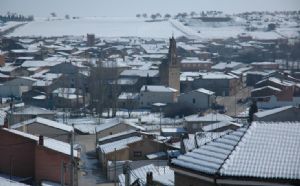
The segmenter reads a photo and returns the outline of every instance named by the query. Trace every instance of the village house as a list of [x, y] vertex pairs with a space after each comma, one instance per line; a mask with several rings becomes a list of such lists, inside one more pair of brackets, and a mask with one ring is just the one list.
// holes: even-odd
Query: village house
[[199, 58], [193, 57], [186, 57], [188, 58], [184, 58], [180, 61], [181, 71], [197, 71], [195, 72], [204, 71], [209, 71], [211, 70], [212, 62], [209, 60], [200, 60]]
[[262, 80], [271, 76], [272, 76], [273, 73], [274, 75], [274, 71], [255, 71], [251, 70], [246, 73], [246, 85], [249, 86], [253, 86], [258, 82]]
[[298, 133], [300, 126], [300, 122], [278, 122], [272, 123], [258, 122], [254, 122], [248, 127], [244, 127], [222, 136], [172, 160], [170, 165], [175, 173], [175, 186], [194, 186], [203, 185], [212, 186], [217, 184], [222, 185], [280, 185], [284, 184], [293, 185], [299, 185], [300, 181], [298, 173], [300, 170], [300, 162], [298, 160], [300, 140]]
[[235, 95], [240, 88], [241, 86], [241, 81], [239, 77], [232, 74], [226, 74], [219, 72], [209, 72], [207, 73], [201, 73], [200, 72], [199, 77], [195, 77], [192, 83], [192, 87], [195, 89], [202, 88], [215, 92], [216, 97], [217, 96], [231, 96]]
[[177, 100], [177, 90], [172, 88], [160, 85], [145, 85], [141, 88], [140, 93], [140, 107], [145, 108], [150, 108], [152, 107], [154, 103], [175, 103]]
[[252, 64], [251, 62], [251, 66], [255, 69], [254, 70], [278, 70], [279, 68], [279, 64], [274, 62], [254, 62]]
[[48, 110], [44, 108], [27, 105], [27, 106], [15, 108], [13, 108], [13, 112], [9, 112], [9, 114], [8, 118], [10, 118], [10, 124], [14, 124], [31, 119], [38, 117], [46, 118], [47, 119], [54, 120], [54, 119], [56, 112], [54, 111]]
[[[70, 173], [68, 169], [62, 170], [62, 162], [64, 162], [67, 166], [70, 162], [71, 149], [69, 144], [53, 139], [42, 136], [37, 137], [33, 135], [18, 131], [13, 129], [1, 128], [0, 131], [0, 136], [1, 146], [0, 151], [1, 155], [0, 164], [0, 172], [6, 174], [19, 177], [26, 179], [28, 183], [40, 185], [42, 181], [49, 181], [57, 183], [61, 183], [61, 175], [64, 175], [65, 184], [70, 184]], [[78, 161], [79, 155], [76, 150], [74, 151], [75, 161]], [[60, 172], [64, 170], [64, 173]]]
[[112, 135], [122, 132], [130, 130], [140, 131], [144, 131], [145, 130], [144, 128], [133, 123], [125, 122], [121, 121], [118, 119], [112, 119], [96, 127], [96, 134], [98, 138], [101, 138]]
[[68, 143], [70, 142], [70, 134], [72, 130], [73, 132], [73, 127], [66, 125], [62, 123], [59, 123], [55, 121], [40, 117], [36, 117], [36, 118], [24, 121], [10, 126], [13, 129], [27, 133], [35, 135], [40, 135], [51, 138], [54, 138], [61, 141]]
[[[234, 120], [232, 117], [223, 114], [215, 113], [210, 113], [205, 115], [200, 114], [196, 114], [184, 117], [184, 127], [187, 129], [188, 133], [194, 133], [202, 131], [215, 131], [211, 129], [213, 128], [217, 128], [220, 130], [222, 127], [223, 129], [222, 130], [224, 131], [228, 129], [234, 129], [238, 127], [234, 126], [231, 125]], [[211, 125], [214, 124], [214, 126]]]
[[22, 96], [22, 93], [26, 92], [31, 90], [33, 85], [37, 80], [32, 78], [26, 77], [18, 77], [16, 78], [11, 80], [4, 83], [5, 84], [0, 85], [0, 96], [3, 97], [9, 97], [13, 96], [19, 98]]
[[228, 62], [222, 62], [218, 63], [210, 68], [215, 71], [225, 72], [229, 72], [233, 70], [235, 70], [244, 66], [244, 64], [239, 62], [230, 61]]
[[282, 106], [286, 106], [290, 105], [297, 106], [300, 102], [300, 88], [298, 84], [294, 82], [276, 78], [275, 77], [271, 77], [266, 79], [265, 79], [257, 83], [256, 83], [255, 87], [256, 88], [251, 90], [251, 97], [257, 101], [257, 104], [259, 108], [265, 108], [267, 109], [274, 108]]
[[178, 103], [179, 103], [187, 107], [189, 107], [197, 110], [201, 110], [211, 108], [216, 102], [216, 97], [214, 92], [201, 88], [199, 88], [199, 89], [184, 93], [180, 94], [178, 98]]
[[147, 159], [146, 155], [156, 152], [166, 151], [166, 146], [161, 142], [157, 141], [153, 135], [151, 135], [143, 133], [136, 133], [138, 134], [133, 134], [129, 136], [126, 136], [126, 135], [122, 138], [119, 137], [114, 140], [107, 143], [98, 144], [97, 149], [98, 154], [98, 158], [102, 167], [102, 168], [106, 169], [107, 167], [107, 162], [117, 160], [117, 161], [126, 160], [143, 160]]

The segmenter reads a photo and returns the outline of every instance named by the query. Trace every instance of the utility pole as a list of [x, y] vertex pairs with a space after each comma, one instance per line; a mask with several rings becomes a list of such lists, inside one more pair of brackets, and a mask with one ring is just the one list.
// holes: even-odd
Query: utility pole
[[116, 176], [117, 178], [117, 171], [116, 173], [117, 169], [116, 166], [117, 168], [116, 163], [116, 148], [114, 148], [114, 186], [117, 186], [116, 180], [117, 180]]
[[123, 173], [125, 176], [125, 186], [130, 186], [130, 174], [129, 163], [130, 162], [126, 161], [123, 166]]
[[13, 157], [11, 154], [10, 159], [10, 180], [12, 180], [13, 170]]
[[64, 162], [62, 160], [61, 162], [61, 186], [64, 186], [65, 178], [65, 172], [66, 166]]
[[74, 124], [72, 124], [72, 127], [73, 129], [70, 134], [70, 148], [71, 152], [69, 153], [71, 153], [70, 166], [70, 185], [73, 186], [74, 186], [74, 149], [73, 151], [74, 147], [73, 149], [74, 143]]

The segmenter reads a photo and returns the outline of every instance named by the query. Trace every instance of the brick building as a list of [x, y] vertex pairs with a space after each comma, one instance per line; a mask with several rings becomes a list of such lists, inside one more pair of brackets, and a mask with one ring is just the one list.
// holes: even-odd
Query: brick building
[[[62, 178], [61, 175], [64, 175], [65, 184], [70, 184], [70, 175], [68, 170], [66, 169], [64, 173], [62, 173], [62, 161], [68, 165], [70, 162], [70, 153], [71, 149], [69, 144], [49, 138], [46, 138], [42, 136], [39, 137], [29, 134], [15, 130], [6, 128], [1, 128], [0, 131], [0, 152], [1, 156], [0, 161], [0, 172], [4, 174], [10, 174], [14, 176], [26, 178], [28, 183], [35, 184], [39, 184], [43, 181], [48, 181], [60, 183]], [[74, 155], [77, 161], [79, 154], [74, 150]]]

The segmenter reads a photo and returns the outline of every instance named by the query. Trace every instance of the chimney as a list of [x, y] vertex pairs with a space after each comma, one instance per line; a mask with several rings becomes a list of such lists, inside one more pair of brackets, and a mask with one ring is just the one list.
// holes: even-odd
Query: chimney
[[9, 122], [7, 116], [6, 116], [4, 120], [3, 128], [9, 128]]
[[42, 146], [44, 145], [44, 136], [40, 135], [39, 138], [39, 143], [38, 144]]
[[185, 136], [181, 135], [180, 140], [180, 150], [181, 154], [185, 154], [186, 153], [184, 141], [184, 137]]
[[149, 186], [153, 186], [153, 173], [151, 172], [147, 172], [146, 177], [146, 185]]

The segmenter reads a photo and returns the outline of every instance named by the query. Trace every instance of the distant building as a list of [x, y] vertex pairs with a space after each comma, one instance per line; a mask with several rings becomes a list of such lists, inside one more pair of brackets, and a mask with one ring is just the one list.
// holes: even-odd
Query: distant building
[[[216, 113], [210, 113], [205, 115], [197, 114], [192, 115], [184, 117], [184, 126], [190, 134], [191, 133], [192, 133], [204, 131], [218, 131], [218, 133], [221, 129], [224, 131], [228, 129], [233, 129], [230, 127], [229, 127], [234, 120], [233, 118], [227, 115]], [[235, 127], [233, 128], [238, 128], [239, 127]]]
[[300, 149], [300, 138], [299, 134], [300, 126], [299, 122], [292, 123], [288, 122], [277, 122], [273, 123], [257, 122], [253, 122], [248, 128], [244, 127], [215, 139], [202, 145], [195, 149], [171, 161], [171, 168], [175, 173], [175, 186], [193, 186], [204, 185], [208, 186], [221, 185], [231, 186], [236, 185], [238, 186], [243, 185], [300, 185], [300, 163], [299, 159]]
[[197, 71], [195, 72], [204, 71], [209, 71], [211, 70], [212, 62], [209, 60], [200, 60], [197, 58], [193, 58], [189, 57], [191, 58], [186, 58], [182, 59], [180, 63], [181, 67], [181, 71]]
[[95, 35], [93, 34], [87, 34], [87, 46], [90, 46], [91, 47], [95, 45]]
[[278, 70], [279, 68], [279, 64], [274, 62], [254, 62], [252, 64], [251, 62], [251, 66], [255, 69], [254, 70]]
[[199, 88], [199, 89], [184, 93], [179, 95], [178, 100], [178, 102], [188, 107], [199, 110], [200, 109], [207, 109], [212, 107], [212, 106], [216, 101], [216, 97], [214, 92], [201, 88]]
[[[10, 120], [12, 123], [13, 124], [20, 123], [20, 122], [35, 118], [36, 117], [42, 117], [47, 119], [54, 120], [54, 119], [56, 112], [42, 108], [33, 106], [26, 106], [24, 107], [18, 108], [14, 108], [12, 113], [12, 119]], [[11, 116], [11, 112], [9, 112], [9, 114], [8, 118], [10, 118]]]
[[11, 128], [20, 131], [35, 135], [40, 135], [51, 138], [55, 138], [55, 139], [69, 143], [70, 141], [70, 133], [73, 129], [71, 126], [51, 120], [45, 118], [37, 117], [36, 118], [28, 120], [12, 125]]
[[173, 103], [177, 101], [177, 92], [179, 91], [173, 88], [160, 85], [145, 85], [141, 88], [140, 95], [140, 107], [145, 108], [151, 108], [154, 103]]
[[107, 168], [107, 162], [117, 160], [117, 161], [126, 160], [147, 160], [146, 155], [156, 152], [166, 151], [166, 146], [162, 143], [156, 140], [155, 139], [153, 135], [143, 134], [138, 133], [136, 134], [132, 134], [131, 136], [127, 136], [126, 133], [122, 139], [119, 135], [119, 137], [112, 141], [102, 143], [97, 145], [97, 150], [100, 163], [104, 169]]
[[234, 62], [228, 61], [230, 62], [222, 62], [215, 65], [211, 67], [212, 70], [224, 72], [229, 72], [233, 70], [235, 70], [244, 66], [244, 64], [239, 62]]
[[166, 86], [177, 90], [178, 91], [177, 94], [179, 94], [180, 90], [180, 64], [177, 58], [176, 46], [176, 42], [173, 36], [169, 41], [170, 41], [169, 50], [169, 52], [166, 59], [163, 60], [159, 68], [159, 72], [161, 84]]
[[198, 77], [195, 77], [193, 83], [192, 81], [192, 86], [194, 89], [203, 88], [215, 92], [216, 96], [231, 96], [235, 95], [241, 86], [241, 81], [239, 77], [232, 74], [226, 74], [219, 72], [210, 72], [208, 73], [200, 73]]

